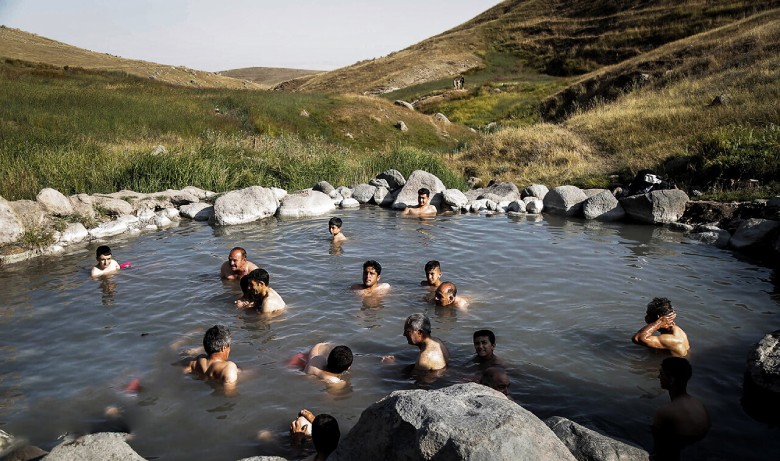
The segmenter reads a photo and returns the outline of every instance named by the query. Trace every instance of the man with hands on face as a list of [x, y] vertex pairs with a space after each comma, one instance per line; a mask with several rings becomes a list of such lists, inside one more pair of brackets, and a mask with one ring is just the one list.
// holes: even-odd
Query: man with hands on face
[[[634, 335], [632, 339], [634, 343], [657, 349], [669, 350], [674, 356], [683, 357], [688, 355], [690, 347], [686, 333], [675, 323], [676, 313], [672, 306], [671, 301], [666, 298], [654, 298], [647, 306], [645, 320], [647, 324]], [[656, 331], [660, 334], [655, 335]]]

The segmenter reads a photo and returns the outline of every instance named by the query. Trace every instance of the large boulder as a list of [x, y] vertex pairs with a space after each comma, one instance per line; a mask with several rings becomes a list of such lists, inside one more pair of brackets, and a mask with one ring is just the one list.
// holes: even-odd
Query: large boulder
[[588, 197], [580, 188], [570, 185], [559, 186], [548, 192], [545, 196], [543, 200], [544, 209], [550, 213], [568, 216], [577, 216], [581, 215], [583, 204]]
[[689, 199], [687, 195], [684, 191], [676, 189], [671, 189], [667, 190], [655, 190], [646, 194], [642, 194], [621, 198], [620, 202], [628, 216], [638, 221], [653, 224], [665, 224], [678, 221], [683, 216]]
[[465, 194], [461, 191], [457, 189], [447, 189], [442, 192], [442, 203], [446, 205], [455, 210], [461, 209], [466, 206], [469, 202], [469, 200]]
[[69, 196], [70, 201], [74, 211], [74, 214], [78, 214], [85, 217], [90, 218], [95, 218], [94, 202], [92, 197], [86, 194], [77, 194]]
[[359, 203], [364, 204], [368, 203], [372, 200], [377, 188], [374, 186], [366, 184], [359, 184], [354, 187], [350, 196], [359, 202]]
[[532, 214], [540, 214], [544, 209], [544, 205], [542, 200], [533, 196], [529, 196], [522, 199], [525, 204], [525, 208], [527, 213]]
[[92, 197], [93, 206], [94, 205], [98, 211], [113, 217], [132, 214], [134, 210], [133, 206], [125, 200], [106, 196], [96, 195]]
[[19, 200], [11, 202], [7, 202], [7, 204], [22, 225], [26, 228], [46, 227], [51, 223], [51, 219], [44, 208], [43, 205], [36, 201], [26, 200]]
[[0, 244], [11, 243], [16, 241], [24, 232], [24, 228], [22, 223], [17, 216], [6, 200], [0, 197]]
[[580, 425], [563, 417], [553, 416], [544, 421], [553, 431], [556, 435], [568, 448], [578, 461], [649, 461], [649, 453], [642, 449], [617, 440]]
[[475, 383], [465, 383], [437, 390], [412, 390], [396, 391], [365, 410], [353, 428], [343, 439], [334, 453], [328, 459], [332, 461], [361, 460], [377, 461], [388, 460], [481, 460], [490, 461], [513, 460], [575, 460], [570, 452], [548, 427], [534, 415], [508, 399], [497, 391]]
[[59, 216], [67, 216], [73, 214], [74, 210], [70, 200], [64, 195], [55, 189], [49, 188], [43, 188], [36, 197], [36, 199], [44, 208], [48, 213]]
[[441, 194], [446, 188], [441, 180], [433, 174], [420, 170], [415, 170], [409, 177], [396, 198], [393, 204], [393, 208], [398, 209], [403, 209], [409, 206], [417, 205], [418, 194], [418, 190], [422, 188], [430, 189], [431, 199], [430, 203], [438, 208], [440, 207], [441, 198]]
[[549, 191], [548, 187], [544, 185], [537, 184], [533, 184], [523, 189], [521, 193], [522, 198], [530, 197], [534, 197], [543, 200], [546, 195]]
[[196, 197], [200, 200], [202, 200], [214, 195], [216, 194], [211, 191], [204, 190], [194, 186], [187, 186], [180, 191], [186, 192]]
[[205, 202], [199, 202], [179, 207], [179, 214], [187, 218], [197, 221], [208, 221], [212, 216], [214, 212], [214, 206]]
[[377, 186], [372, 199], [374, 203], [383, 207], [391, 207], [393, 203], [393, 197], [394, 197], [389, 188], [385, 187], [381, 187]]
[[276, 196], [272, 190], [258, 186], [253, 186], [247, 188], [229, 192], [217, 198], [214, 204], [214, 213], [212, 221], [216, 225], [231, 225], [242, 224], [256, 221], [260, 219], [272, 216], [276, 213], [279, 203]]
[[521, 200], [521, 196], [520, 192], [515, 184], [510, 182], [498, 182], [500, 183], [495, 183], [483, 189], [477, 199], [485, 198], [495, 201], [510, 201]]
[[623, 219], [626, 216], [622, 206], [614, 195], [608, 191], [605, 190], [589, 197], [583, 204], [583, 214], [586, 219], [594, 219], [604, 221], [615, 221]]
[[293, 218], [319, 216], [331, 212], [336, 208], [331, 198], [324, 192], [309, 189], [287, 195], [282, 201], [277, 210], [277, 216], [282, 217]]
[[329, 182], [325, 181], [321, 181], [314, 185], [313, 190], [321, 192], [329, 196], [333, 196], [330, 194], [335, 193], [335, 188]]
[[729, 246], [734, 249], [739, 250], [748, 249], [752, 247], [768, 246], [771, 245], [771, 239], [780, 227], [780, 221], [751, 218], [743, 221], [739, 225], [736, 231], [729, 241]]
[[128, 434], [115, 432], [113, 433], [99, 433], [86, 435], [74, 440], [64, 442], [57, 446], [44, 458], [48, 461], [98, 461], [113, 460], [144, 461], [145, 459], [133, 450], [126, 442]]
[[747, 365], [747, 373], [755, 384], [764, 389], [780, 395], [780, 329], [764, 336], [760, 342], [754, 345], [748, 356]]
[[89, 237], [89, 231], [80, 223], [69, 223], [61, 233], [58, 242], [61, 245], [67, 245], [84, 241]]

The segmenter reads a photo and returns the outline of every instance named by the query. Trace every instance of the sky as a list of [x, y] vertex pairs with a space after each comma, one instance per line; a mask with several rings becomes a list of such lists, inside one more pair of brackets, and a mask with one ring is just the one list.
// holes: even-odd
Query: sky
[[362, 60], [382, 57], [462, 24], [501, 1], [493, 0], [188, 0], [0, 0], [0, 24], [19, 29], [82, 48], [123, 57], [210, 71], [217, 71], [249, 67], [281, 67], [330, 71]]

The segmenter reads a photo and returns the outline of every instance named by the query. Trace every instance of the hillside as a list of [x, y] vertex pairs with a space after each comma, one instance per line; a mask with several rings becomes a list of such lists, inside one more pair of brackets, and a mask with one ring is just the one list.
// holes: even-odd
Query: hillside
[[298, 69], [258, 67], [250, 67], [248, 68], [235, 69], [218, 72], [220, 75], [253, 82], [259, 85], [265, 89], [270, 89], [284, 82], [295, 79], [316, 75], [325, 71]]
[[175, 85], [196, 88], [264, 89], [268, 87], [250, 81], [220, 75], [216, 73], [195, 70], [180, 66], [174, 66], [143, 61], [126, 59], [113, 55], [86, 50], [17, 29], [1, 26], [0, 31], [0, 58], [26, 61], [60, 67], [77, 68], [110, 72], [118, 72], [143, 78]]

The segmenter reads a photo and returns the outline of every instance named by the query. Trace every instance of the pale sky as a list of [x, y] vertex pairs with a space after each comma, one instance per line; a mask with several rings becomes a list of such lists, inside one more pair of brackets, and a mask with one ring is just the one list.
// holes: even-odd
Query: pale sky
[[500, 2], [493, 0], [158, 0], [0, 0], [0, 24], [19, 29], [89, 50], [165, 64], [186, 66], [197, 70], [216, 71], [248, 67], [281, 67], [322, 70], [331, 70], [366, 59], [377, 58], [402, 49], [461, 24]]

